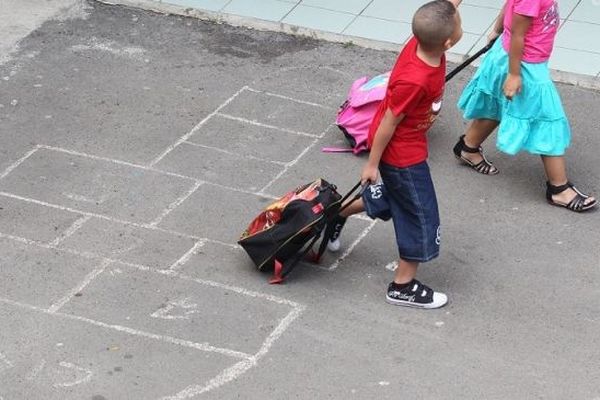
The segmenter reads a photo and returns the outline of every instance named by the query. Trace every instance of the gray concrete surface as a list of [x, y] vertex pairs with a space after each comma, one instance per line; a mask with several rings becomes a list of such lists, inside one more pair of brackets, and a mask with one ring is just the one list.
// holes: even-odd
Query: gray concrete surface
[[[79, 2], [81, 17], [66, 19], [56, 14], [25, 37], [0, 67], [0, 360], [0, 400], [59, 399], [374, 399], [398, 397], [408, 399], [600, 399], [600, 293], [599, 212], [577, 215], [545, 205], [541, 161], [532, 156], [506, 157], [487, 145], [489, 156], [503, 172], [495, 177], [478, 176], [457, 164], [449, 151], [465, 125], [453, 104], [472, 71], [466, 71], [449, 85], [443, 115], [431, 131], [431, 162], [443, 219], [443, 251], [440, 258], [420, 269], [420, 279], [451, 296], [449, 306], [430, 312], [392, 307], [384, 303], [384, 290], [393, 273], [386, 268], [396, 259], [392, 226], [355, 217], [347, 225], [340, 254], [328, 254], [321, 267], [302, 265], [283, 286], [270, 286], [235, 242], [247, 223], [271, 198], [320, 175], [347, 191], [356, 180], [364, 158], [320, 153], [322, 145], [344, 145], [342, 136], [331, 124], [353, 78], [387, 70], [396, 54], [250, 30], [92, 2]], [[569, 154], [570, 177], [584, 189], [600, 194], [598, 92], [559, 86], [574, 129], [574, 142]], [[40, 4], [29, 4], [33, 14]]]

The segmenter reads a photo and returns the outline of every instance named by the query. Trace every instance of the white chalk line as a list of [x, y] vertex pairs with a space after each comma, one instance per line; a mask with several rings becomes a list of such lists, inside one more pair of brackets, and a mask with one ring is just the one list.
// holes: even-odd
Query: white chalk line
[[289, 306], [293, 308], [301, 307], [301, 305], [293, 301], [285, 299], [269, 294], [254, 291], [218, 282], [191, 277], [174, 271], [156, 270], [149, 270], [152, 272], [162, 274], [171, 275], [183, 280], [195, 282], [206, 286], [219, 288], [249, 297], [263, 299], [277, 304]]
[[319, 135], [300, 131], [291, 130], [286, 128], [265, 124], [254, 120], [250, 120], [242, 117], [238, 117], [227, 114], [221, 113], [216, 114], [221, 117], [243, 123], [260, 127], [268, 129], [278, 130], [284, 132], [300, 136], [304, 136], [314, 138], [319, 137]]
[[322, 137], [331, 129], [332, 125], [329, 125], [320, 136], [316, 138], [293, 160], [289, 163], [268, 183], [257, 193], [261, 195], [280, 178], [304, 156], [307, 152], [311, 150]]
[[287, 96], [266, 91], [263, 91], [251, 88], [247, 88], [248, 91], [259, 94], [264, 94], [271, 97], [274, 97], [294, 102], [301, 104], [308, 105], [315, 107], [320, 108], [327, 110], [335, 110], [335, 109], [324, 105], [312, 102], [301, 100]]
[[181, 346], [182, 347], [190, 348], [205, 352], [217, 353], [234, 358], [243, 359], [251, 359], [252, 355], [234, 350], [216, 347], [205, 343], [196, 343], [188, 340], [180, 339], [165, 335], [161, 335], [147, 332], [127, 327], [114, 324], [110, 324], [84, 317], [58, 312], [52, 313], [48, 310], [35, 306], [0, 297], [0, 303], [6, 304], [21, 308], [27, 309], [62, 318], [87, 323], [96, 326], [132, 335], [151, 339]]
[[53, 387], [57, 388], [64, 387], [72, 387], [80, 384], [89, 382], [91, 379], [93, 374], [91, 370], [83, 368], [71, 363], [62, 361], [59, 364], [61, 367], [85, 373], [84, 377], [71, 382], [57, 383], [53, 384]]
[[208, 121], [222, 109], [231, 103], [239, 94], [248, 89], [245, 85], [235, 93], [223, 103], [217, 107], [214, 111], [209, 114], [203, 119], [195, 126], [193, 127], [191, 131], [184, 135], [173, 144], [169, 146], [159, 155], [148, 164], [150, 168], [158, 163], [172, 151], [182, 143], [188, 140], [192, 136]]
[[[7, 239], [25, 244], [51, 250], [56, 250], [73, 255], [88, 259], [97, 259], [105, 261], [109, 263], [118, 263], [133, 268], [145, 271], [153, 270], [151, 267], [115, 258], [108, 257], [91, 252], [75, 250], [67, 247], [55, 246], [51, 245], [51, 244], [13, 235], [7, 234], [0, 232], [0, 238]], [[234, 249], [241, 249], [241, 246], [203, 238], [197, 241], [204, 243], [212, 243], [228, 247]], [[170, 267], [163, 269], [157, 269], [156, 271], [170, 271]], [[192, 253], [187, 256], [191, 258]]]
[[22, 157], [12, 164], [7, 167], [0, 175], [0, 180], [4, 178], [20, 165], [32, 155], [39, 150], [40, 146], [38, 145], [26, 153]]
[[[197, 308], [198, 307], [196, 303], [190, 303], [188, 298], [183, 298], [181, 299], [173, 300], [168, 302], [167, 306], [162, 306], [150, 315], [150, 317], [159, 319], [172, 320], [178, 320], [189, 319], [191, 314], [196, 314], [199, 312]], [[174, 310], [183, 311], [183, 314], [175, 315], [170, 313]]]
[[374, 220], [366, 215], [366, 214], [361, 213], [359, 214], [355, 214], [349, 217], [351, 219], [356, 219], [358, 220], [371, 222]]
[[6, 355], [0, 352], [0, 372], [14, 367], [13, 363], [6, 357]]
[[49, 243], [49, 246], [56, 247], [62, 242], [74, 234], [88, 221], [93, 217], [89, 215], [85, 215], [72, 222], [74, 223], [55, 239]]
[[223, 189], [239, 193], [253, 195], [259, 197], [270, 199], [274, 200], [279, 198], [280, 197], [260, 192], [256, 192], [248, 190], [237, 188], [211, 182], [205, 182], [206, 185], [214, 186]]
[[180, 174], [162, 170], [154, 168], [150, 166], [146, 166], [125, 161], [101, 156], [94, 155], [87, 153], [67, 149], [53, 146], [43, 145], [39, 145], [39, 148], [52, 151], [59, 152], [81, 157], [88, 158], [96, 160], [108, 162], [120, 165], [144, 170], [161, 174], [175, 177], [187, 180], [198, 181], [198, 179], [188, 176]]
[[196, 240], [204, 239], [200, 237], [166, 229], [135, 222], [123, 220], [100, 214], [74, 209], [72, 208], [54, 204], [39, 200], [25, 197], [11, 193], [4, 192], [0, 192], [0, 196], [8, 197], [30, 203], [76, 214], [93, 217], [123, 225], [158, 231], [176, 236]]
[[113, 262], [121, 260], [113, 260], [88, 252], [83, 252], [67, 248], [58, 247], [52, 246], [50, 244], [29, 239], [13, 235], [2, 233], [0, 231], [0, 238], [15, 241], [24, 244], [38, 247], [51, 250], [56, 250], [88, 259], [97, 259], [111, 261]]
[[48, 309], [48, 313], [52, 314], [58, 311], [71, 300], [94, 280], [98, 276], [112, 263], [111, 261], [104, 259], [99, 266], [89, 273], [85, 277], [78, 285], [70, 290], [67, 294], [57, 301], [51, 305]]
[[219, 112], [215, 116], [249, 125], [255, 126], [269, 130], [272, 130], [280, 132], [287, 133], [298, 136], [317, 137], [318, 135], [306, 132], [294, 130], [288, 128], [272, 125], [238, 116], [234, 116], [230, 114]]
[[206, 238], [202, 239], [207, 243], [210, 243], [219, 245], [227, 247], [238, 250], [243, 248], [238, 244], [236, 243], [228, 243], [213, 239]]
[[70, 199], [75, 201], [84, 202], [97, 205], [102, 204], [112, 196], [110, 195], [103, 195], [98, 198], [92, 198], [82, 195], [73, 193], [63, 192], [62, 195]]
[[199, 189], [205, 182], [196, 181], [190, 190], [189, 190], [182, 195], [178, 197], [175, 201], [170, 204], [162, 211], [160, 215], [148, 224], [149, 227], [157, 227], [162, 221], [166, 217], [180, 205]]
[[[127, 226], [137, 227], [136, 228], [153, 230], [179, 237], [189, 239], [196, 241], [202, 241], [228, 247], [235, 249], [242, 249], [237, 243], [228, 243], [214, 239], [187, 234], [154, 226], [121, 220], [99, 214], [91, 213], [62, 206], [49, 203], [42, 201], [4, 192], [0, 192], [0, 196], [7, 197], [33, 204], [81, 215], [92, 217]], [[265, 198], [276, 199], [277, 197], [263, 194], [259, 194], [246, 191], [242, 191], [242, 193], [249, 194]], [[13, 237], [13, 236], [0, 233], [0, 236]], [[218, 185], [217, 186], [230, 190], [229, 188]], [[124, 261], [117, 259], [116, 261], [126, 263]], [[47, 248], [56, 248], [53, 246], [47, 246]], [[65, 250], [68, 250], [62, 247], [55, 247]], [[81, 252], [81, 254], [91, 254], [89, 253]], [[205, 184], [212, 185], [206, 181]]]
[[[65, 247], [54, 246], [50, 244], [29, 239], [0, 232], [0, 238], [8, 239], [14, 241], [24, 244], [38, 247], [51, 250], [56, 250], [73, 255], [88, 259], [97, 259], [105, 261], [109, 263], [117, 263], [137, 269], [142, 270], [150, 270], [151, 268], [147, 266], [130, 262], [124, 260], [103, 256], [95, 253], [77, 250]], [[208, 240], [201, 239], [204, 241], [209, 242]], [[234, 247], [233, 245], [229, 245], [230, 247]]]
[[267, 338], [258, 352], [249, 359], [241, 361], [223, 371], [217, 376], [207, 382], [203, 385], [192, 385], [184, 389], [175, 395], [163, 397], [161, 400], [181, 400], [193, 397], [203, 393], [209, 392], [235, 380], [252, 368], [256, 366], [261, 359], [266, 355], [273, 345], [283, 334], [289, 327], [302, 313], [306, 308], [303, 306], [297, 306], [285, 317], [281, 321], [278, 325]]
[[182, 142], [192, 146], [206, 149], [236, 157], [249, 159], [252, 160], [267, 163], [283, 166], [287, 165], [285, 162], [270, 160], [250, 155], [246, 155], [228, 151], [217, 147], [210, 146], [188, 141]]
[[343, 260], [351, 254], [354, 249], [368, 234], [373, 228], [376, 224], [378, 220], [372, 220], [371, 222], [354, 241], [346, 250], [328, 269], [328, 270], [332, 271], [338, 268], [338, 267]]
[[127, 162], [110, 158], [97, 156], [89, 154], [51, 146], [40, 145], [40, 148], [69, 154], [86, 158], [94, 159], [141, 169], [162, 174], [196, 182], [202, 184], [210, 185], [236, 192], [248, 194], [252, 194], [258, 196], [276, 199], [277, 197], [270, 195], [251, 191], [224, 185], [214, 182], [207, 181], [193, 177], [176, 173], [170, 172], [155, 168]]
[[174, 271], [181, 267], [187, 263], [191, 257], [195, 255], [199, 248], [201, 248], [206, 242], [205, 240], [201, 240], [197, 242], [188, 250], [188, 251], [168, 268], [169, 270]]

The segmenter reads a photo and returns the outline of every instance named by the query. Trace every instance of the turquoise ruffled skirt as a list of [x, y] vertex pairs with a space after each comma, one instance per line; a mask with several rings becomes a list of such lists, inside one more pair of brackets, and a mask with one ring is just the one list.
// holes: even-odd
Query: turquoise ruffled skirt
[[458, 102], [458, 107], [463, 111], [465, 119], [490, 119], [500, 121], [497, 138], [497, 146], [500, 151], [513, 155], [524, 149], [528, 153], [552, 156], [562, 156], [569, 145], [571, 135], [569, 124], [564, 111], [559, 94], [551, 78], [547, 63], [530, 63], [522, 62], [521, 73], [523, 83], [521, 93], [516, 95], [511, 102], [503, 94], [503, 85], [508, 73], [509, 58], [501, 43], [500, 37], [486, 56], [470, 82], [465, 88]]

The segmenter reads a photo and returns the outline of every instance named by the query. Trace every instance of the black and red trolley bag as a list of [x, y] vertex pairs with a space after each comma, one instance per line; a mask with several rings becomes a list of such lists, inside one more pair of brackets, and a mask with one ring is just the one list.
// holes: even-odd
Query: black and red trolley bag
[[[260, 271], [274, 271], [269, 283], [280, 283], [303, 258], [310, 252], [320, 237], [321, 243], [317, 251], [312, 252], [311, 261], [318, 263], [333, 232], [333, 220], [342, 209], [342, 205], [360, 186], [360, 182], [344, 196], [339, 194], [336, 186], [322, 179], [318, 179], [312, 182], [299, 187], [280, 198], [265, 208], [250, 224], [241, 236], [238, 242], [247, 253]], [[360, 192], [349, 202], [345, 204], [344, 208], [360, 197]]]

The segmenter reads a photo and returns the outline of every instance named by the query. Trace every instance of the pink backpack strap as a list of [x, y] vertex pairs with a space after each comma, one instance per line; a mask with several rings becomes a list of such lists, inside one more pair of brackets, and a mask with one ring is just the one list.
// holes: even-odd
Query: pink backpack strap
[[331, 147], [323, 147], [322, 150], [322, 152], [329, 153], [343, 153], [351, 152], [355, 151], [351, 148]]

